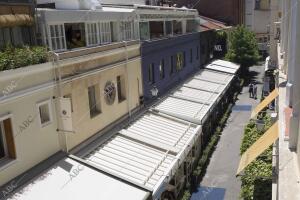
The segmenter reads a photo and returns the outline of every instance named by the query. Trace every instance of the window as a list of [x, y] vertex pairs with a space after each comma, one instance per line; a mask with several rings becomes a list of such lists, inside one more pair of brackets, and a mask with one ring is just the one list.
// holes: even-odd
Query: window
[[15, 159], [16, 157], [15, 147], [14, 140], [14, 136], [12, 130], [11, 118], [5, 118], [0, 121], [0, 165], [4, 163], [8, 159]]
[[165, 77], [165, 69], [164, 60], [161, 60], [159, 67], [160, 79], [164, 79]]
[[8, 153], [6, 152], [8, 151], [7, 147], [6, 138], [3, 125], [3, 123], [1, 120], [0, 125], [0, 160], [4, 158], [7, 158]]
[[68, 49], [70, 49], [84, 47], [86, 46], [85, 29], [85, 27], [84, 23], [68, 23], [66, 24], [65, 25], [65, 31], [67, 46]]
[[173, 20], [173, 33], [176, 34], [182, 34], [182, 22], [181, 21]]
[[[92, 118], [96, 116], [101, 113], [100, 106], [100, 99], [99, 88], [95, 85], [93, 86], [88, 87], [88, 95], [89, 103], [90, 117]], [[97, 87], [97, 92], [96, 90]]]
[[44, 127], [48, 125], [52, 122], [52, 117], [51, 104], [51, 100], [49, 100], [39, 103], [38, 104], [38, 108], [40, 119], [40, 124], [43, 128]]
[[133, 23], [131, 22], [121, 22], [120, 25], [120, 29], [121, 39], [122, 41], [131, 40], [133, 37]]
[[171, 56], [170, 59], [170, 74], [171, 76], [174, 72], [174, 56]]
[[168, 37], [169, 36], [173, 34], [172, 25], [172, 21], [165, 21], [165, 33]]
[[193, 49], [190, 49], [190, 63], [194, 62], [193, 61]]
[[6, 45], [11, 44], [15, 46], [20, 46], [31, 43], [31, 39], [30, 35], [31, 35], [30, 27], [20, 26], [14, 26], [16, 27], [8, 28], [0, 28], [0, 48], [3, 47], [8, 46]]
[[112, 42], [119, 42], [120, 40], [120, 34], [121, 36], [119, 28], [119, 23], [115, 21], [113, 22], [111, 22], [111, 32]]
[[139, 23], [140, 29], [140, 39], [143, 40], [149, 40], [150, 38], [149, 23], [150, 22], [141, 22]]
[[105, 44], [113, 42], [112, 41], [112, 37], [111, 26], [110, 22], [100, 22], [99, 25], [99, 29], [101, 44]]
[[160, 38], [164, 36], [164, 22], [162, 21], [151, 21], [149, 22], [150, 30], [150, 35], [151, 39], [154, 38]]
[[55, 51], [64, 50], [66, 49], [65, 43], [64, 26], [62, 25], [50, 25], [50, 43], [51, 49]]
[[71, 107], [71, 112], [73, 112], [73, 108], [72, 95], [70, 94], [66, 94], [68, 95], [65, 95], [62, 97], [70, 99]]
[[154, 64], [153, 63], [149, 65], [148, 74], [148, 82], [152, 84], [155, 83], [154, 76]]
[[176, 71], [180, 71], [184, 66], [185, 64], [185, 60], [184, 62], [185, 57], [183, 52], [179, 52], [181, 53], [177, 53], [176, 56]]
[[86, 24], [87, 36], [87, 42], [89, 46], [92, 45], [94, 45], [99, 44], [98, 40], [97, 25], [96, 23], [88, 23]]
[[0, 47], [3, 47], [7, 45], [12, 43], [12, 40], [10, 32], [10, 28], [0, 28]]
[[187, 20], [187, 24], [186, 27], [187, 25], [186, 30], [187, 28], [186, 32], [189, 33], [196, 32], [197, 28], [197, 24], [195, 20]]
[[125, 100], [126, 100], [126, 94], [125, 85], [125, 81], [124, 76], [117, 76], [117, 87], [118, 99], [119, 103]]

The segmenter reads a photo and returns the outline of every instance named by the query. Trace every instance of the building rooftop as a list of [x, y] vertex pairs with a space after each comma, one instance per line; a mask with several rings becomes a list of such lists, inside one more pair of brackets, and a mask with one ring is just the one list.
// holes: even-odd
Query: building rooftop
[[240, 67], [239, 65], [228, 61], [221, 60], [217, 60], [215, 61], [214, 61], [208, 65], [207, 64], [206, 69], [209, 69], [217, 71], [224, 72], [232, 74], [236, 74], [238, 71]]
[[[180, 87], [176, 91], [172, 93], [164, 100], [155, 106], [154, 109], [160, 112], [167, 114], [198, 124], [202, 124], [202, 121], [209, 112], [222, 96], [230, 84], [234, 77], [233, 74], [205, 69], [199, 72], [193, 77], [187, 81]], [[200, 94], [206, 94], [203, 96]]]
[[127, 128], [121, 129], [118, 133], [102, 144], [88, 152], [82, 158], [89, 163], [117, 176], [156, 193], [164, 184], [164, 182], [168, 182], [184, 159], [187, 153], [193, 145], [194, 141], [198, 138], [201, 132], [201, 127], [166, 115], [149, 111], [133, 122]]
[[[97, 171], [90, 167], [70, 158], [64, 158], [35, 178], [28, 184], [20, 188], [15, 194], [7, 199], [22, 200], [42, 200], [65, 199], [81, 200], [84, 199], [121, 199], [140, 200], [147, 199], [149, 192], [138, 188], [116, 179], [110, 176]], [[115, 192], [117, 188], [118, 192]]]
[[225, 23], [214, 19], [203, 16], [200, 16], [200, 22], [201, 32], [202, 32], [210, 30], [215, 30], [224, 29], [228, 28]]

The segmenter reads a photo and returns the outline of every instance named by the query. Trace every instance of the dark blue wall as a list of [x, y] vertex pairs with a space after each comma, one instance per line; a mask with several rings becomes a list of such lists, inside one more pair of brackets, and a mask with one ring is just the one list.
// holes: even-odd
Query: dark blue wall
[[[151, 90], [155, 85], [159, 91], [159, 95], [164, 94], [167, 90], [171, 88], [181, 81], [186, 79], [189, 75], [196, 71], [200, 66], [200, 33], [192, 33], [189, 34], [167, 38], [154, 40], [150, 41], [143, 41], [141, 46], [142, 58], [142, 69], [144, 96], [146, 101], [152, 100]], [[174, 63], [174, 68], [176, 65], [176, 54], [180, 52], [185, 52], [185, 67], [176, 73], [176, 71], [170, 76], [171, 56], [173, 56], [175, 60]], [[154, 65], [154, 75], [155, 83], [152, 84], [148, 82], [148, 68], [151, 63], [155, 64]], [[165, 71], [165, 78], [163, 79], [160, 78], [159, 70], [159, 66], [162, 59], [164, 59]], [[190, 63], [190, 49], [192, 49], [193, 60]], [[199, 54], [198, 59], [196, 59], [197, 47], [199, 48]]]

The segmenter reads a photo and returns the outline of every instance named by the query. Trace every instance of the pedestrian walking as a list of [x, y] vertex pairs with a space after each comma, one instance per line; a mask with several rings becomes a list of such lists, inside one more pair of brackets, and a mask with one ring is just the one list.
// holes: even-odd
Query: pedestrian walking
[[249, 97], [252, 98], [253, 96], [253, 83], [250, 83], [249, 86]]
[[257, 86], [254, 82], [253, 89], [253, 95], [254, 99], [257, 99]]

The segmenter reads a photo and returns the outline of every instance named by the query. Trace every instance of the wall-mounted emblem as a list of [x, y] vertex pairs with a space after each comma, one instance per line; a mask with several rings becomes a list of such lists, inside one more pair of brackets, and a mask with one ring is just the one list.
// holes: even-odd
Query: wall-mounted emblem
[[108, 105], [112, 105], [114, 103], [116, 96], [116, 88], [113, 82], [109, 81], [108, 81], [105, 86], [104, 91], [105, 100]]

